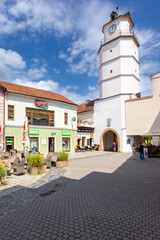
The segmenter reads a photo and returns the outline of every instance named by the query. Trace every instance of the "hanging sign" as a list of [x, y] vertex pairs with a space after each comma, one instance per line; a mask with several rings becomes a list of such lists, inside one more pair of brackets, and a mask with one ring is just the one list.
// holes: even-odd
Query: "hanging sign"
[[48, 103], [47, 102], [39, 101], [37, 98], [35, 101], [35, 106], [38, 107], [46, 109], [48, 109]]

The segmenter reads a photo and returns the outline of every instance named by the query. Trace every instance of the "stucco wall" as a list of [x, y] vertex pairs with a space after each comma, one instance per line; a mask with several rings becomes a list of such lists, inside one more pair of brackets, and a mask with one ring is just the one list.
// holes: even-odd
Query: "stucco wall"
[[127, 135], [142, 135], [148, 132], [149, 132], [150, 129], [160, 110], [160, 98], [147, 98], [149, 99], [145, 99], [139, 100], [126, 102], [126, 123]]
[[[38, 150], [43, 154], [47, 154], [48, 152], [48, 137], [55, 137], [55, 152], [63, 151], [62, 150], [62, 137], [70, 137], [71, 141], [70, 143], [71, 145], [71, 152], [74, 152], [77, 142], [77, 131], [71, 131], [71, 136], [62, 136], [62, 131], [60, 130], [49, 129], [43, 128], [42, 129], [38, 128], [29, 128], [32, 129], [39, 129], [39, 135], [31, 135], [31, 137], [39, 137], [40, 149]], [[23, 128], [19, 127], [6, 127], [5, 130], [5, 136], [8, 137], [6, 136], [14, 137], [14, 148], [18, 150], [23, 150], [22, 140], [23, 134]], [[41, 142], [42, 138], [46, 138], [47, 140], [47, 145], [43, 146]], [[53, 131], [56, 135], [52, 136]]]
[[4, 89], [0, 87], [0, 122], [4, 122], [4, 118], [5, 106], [5, 100]]
[[[5, 109], [6, 107], [5, 116], [5, 122], [6, 126], [22, 126], [24, 122], [24, 118], [26, 114], [26, 107], [31, 108], [40, 109], [35, 106], [34, 102], [35, 98], [33, 97], [22, 96], [20, 95], [8, 94], [7, 96], [6, 94]], [[44, 100], [49, 103], [48, 104], [48, 110], [55, 111], [55, 124], [54, 128], [61, 128], [75, 130], [77, 129], [77, 122], [72, 122], [72, 117], [75, 116], [77, 120], [77, 107], [73, 105], [57, 102], [56, 101]], [[14, 105], [14, 120], [8, 120], [8, 105]], [[68, 113], [68, 125], [64, 125], [64, 112]], [[40, 99], [38, 100], [42, 100], [44, 99]]]
[[82, 121], [93, 122], [93, 113], [91, 110], [90, 112], [78, 113], [77, 115], [77, 119], [81, 119]]

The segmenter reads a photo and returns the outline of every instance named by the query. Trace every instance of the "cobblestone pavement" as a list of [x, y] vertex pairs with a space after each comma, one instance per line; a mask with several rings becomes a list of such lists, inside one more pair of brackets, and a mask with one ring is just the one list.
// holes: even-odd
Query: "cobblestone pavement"
[[24, 186], [17, 185], [11, 188], [7, 189], [3, 192], [2, 190], [0, 193], [0, 218], [9, 213], [12, 212], [16, 211], [17, 207], [23, 206], [27, 205], [25, 204], [34, 200], [37, 196], [43, 192], [45, 192], [45, 188], [47, 183], [54, 181], [64, 175], [66, 169], [51, 168], [50, 172], [39, 179], [40, 180], [35, 181], [27, 186], [28, 187], [22, 187]]
[[[61, 177], [56, 180], [47, 183], [37, 188], [29, 188], [24, 198], [30, 197], [30, 192], [35, 193], [34, 198], [23, 205], [15, 205], [14, 210], [0, 217], [0, 239], [5, 240], [14, 240], [18, 239], [29, 240], [38, 240], [43, 239], [47, 240], [54, 239], [58, 240], [63, 239], [75, 240], [82, 239], [108, 239], [112, 240], [116, 239], [153, 240], [160, 239], [160, 159], [135, 160], [129, 159], [112, 173], [93, 172], [78, 180], [65, 177]], [[12, 201], [12, 194], [5, 196]], [[101, 156], [94, 160], [98, 161]], [[17, 195], [21, 194], [17, 191]], [[7, 206], [3, 203], [3, 207]], [[91, 160], [87, 158], [86, 161]]]

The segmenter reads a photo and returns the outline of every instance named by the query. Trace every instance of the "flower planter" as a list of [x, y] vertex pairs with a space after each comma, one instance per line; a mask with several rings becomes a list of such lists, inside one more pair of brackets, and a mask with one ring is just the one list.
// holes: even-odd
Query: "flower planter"
[[36, 175], [46, 173], [46, 165], [42, 165], [44, 166], [36, 167], [31, 167], [30, 166], [29, 171], [31, 175]]
[[67, 167], [68, 165], [68, 161], [57, 161], [56, 163], [56, 167], [59, 168]]

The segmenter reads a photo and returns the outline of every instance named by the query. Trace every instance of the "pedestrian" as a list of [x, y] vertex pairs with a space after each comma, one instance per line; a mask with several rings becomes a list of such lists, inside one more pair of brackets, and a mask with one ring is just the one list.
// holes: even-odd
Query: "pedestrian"
[[140, 144], [140, 148], [139, 149], [140, 155], [140, 159], [143, 160], [144, 158], [144, 146], [141, 142]]
[[113, 151], [116, 152], [116, 144], [117, 143], [113, 142]]
[[134, 142], [132, 145], [132, 159], [135, 160], [136, 160], [136, 144]]

